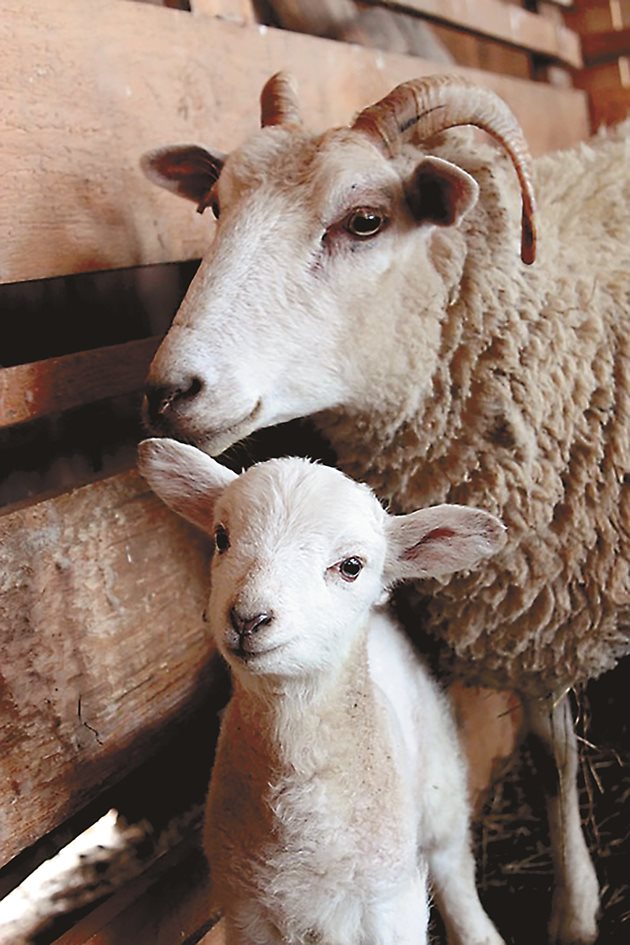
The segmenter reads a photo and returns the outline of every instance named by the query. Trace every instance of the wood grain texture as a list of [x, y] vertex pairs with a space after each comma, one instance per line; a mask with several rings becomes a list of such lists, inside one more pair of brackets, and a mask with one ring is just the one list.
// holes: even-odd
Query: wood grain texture
[[630, 25], [621, 29], [589, 33], [585, 34], [582, 41], [585, 60], [587, 64], [591, 64], [601, 62], [622, 56], [630, 55]]
[[536, 14], [499, 0], [449, 0], [368, 0], [394, 9], [419, 13], [453, 25], [566, 63], [574, 67], [580, 67], [582, 63], [579, 37], [571, 30], [566, 27], [554, 24]]
[[252, 0], [191, 0], [190, 4], [192, 13], [198, 15], [209, 15], [230, 20], [242, 24], [255, 22], [255, 14]]
[[159, 343], [160, 338], [149, 338], [8, 368], [0, 369], [0, 429], [102, 399], [141, 390], [152, 357]]
[[0, 0], [0, 94], [3, 104], [3, 132], [0, 141], [0, 283], [83, 271], [194, 258], [202, 255], [212, 237], [212, 222], [192, 212], [190, 205], [152, 186], [142, 175], [137, 165], [143, 151], [169, 143], [196, 142], [227, 152], [258, 126], [258, 96], [265, 79], [280, 67], [293, 71], [299, 82], [306, 121], [315, 129], [348, 122], [357, 109], [378, 99], [400, 81], [438, 71], [459, 71], [503, 94], [517, 114], [535, 154], [584, 139], [589, 129], [586, 93], [576, 90], [558, 90], [528, 81], [435, 64], [425, 60], [252, 25], [246, 27], [213, 17], [117, 0]]
[[593, 97], [592, 106], [593, 125], [597, 128], [603, 125], [613, 125], [630, 117], [630, 87], [616, 89], [608, 89]]
[[210, 945], [223, 945], [223, 922], [213, 926], [210, 883], [205, 860], [199, 848], [183, 842], [144, 874], [94, 910], [67, 932], [55, 940], [53, 945], [152, 945], [173, 945], [177, 942]]
[[202, 616], [207, 596], [207, 558], [205, 542], [167, 510], [135, 473], [128, 473], [0, 517], [0, 636], [3, 656], [0, 669], [0, 865], [68, 817], [157, 748], [177, 720], [199, 703], [211, 684], [209, 665], [211, 646]]

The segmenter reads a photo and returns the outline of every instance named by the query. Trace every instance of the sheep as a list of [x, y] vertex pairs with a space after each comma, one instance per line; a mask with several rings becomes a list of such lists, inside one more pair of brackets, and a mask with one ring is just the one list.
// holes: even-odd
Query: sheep
[[370, 489], [330, 467], [295, 458], [273, 459], [253, 466], [239, 476], [194, 447], [160, 437], [144, 441], [139, 447], [139, 469], [154, 491], [172, 509], [210, 534], [214, 541], [208, 619], [217, 648], [230, 666], [234, 690], [224, 714], [208, 798], [204, 836], [216, 899], [226, 922], [226, 945], [304, 945], [315, 942], [339, 945], [409, 945], [427, 941], [427, 864], [452, 945], [500, 945], [503, 941], [478, 901], [469, 836], [466, 770], [446, 700], [383, 603], [389, 587], [400, 580], [470, 568], [502, 546], [505, 528], [494, 516], [477, 509], [447, 504], [401, 516], [389, 516]]
[[[630, 451], [628, 350], [630, 341], [629, 123], [564, 152], [530, 161], [521, 130], [500, 98], [459, 78], [438, 76], [405, 83], [357, 117], [352, 126], [312, 135], [303, 128], [292, 82], [281, 74], [268, 81], [261, 96], [262, 128], [226, 158], [192, 147], [160, 149], [142, 160], [149, 178], [221, 216], [213, 241], [152, 364], [147, 382], [146, 413], [149, 432], [185, 439], [215, 456], [259, 428], [310, 415], [335, 450], [340, 468], [365, 482], [398, 513], [445, 501], [483, 506], [502, 518], [510, 529], [506, 548], [472, 574], [454, 574], [443, 586], [425, 578], [416, 585], [425, 627], [447, 645], [466, 681], [520, 692], [542, 764], [556, 880], [550, 920], [551, 941], [587, 945], [597, 938], [598, 882], [580, 826], [576, 780], [577, 745], [566, 695], [572, 687], [613, 667], [630, 649], [628, 456]], [[477, 125], [498, 140], [510, 159], [466, 130], [444, 132], [461, 124]], [[518, 180], [522, 197], [521, 266], [514, 246], [518, 228]]]

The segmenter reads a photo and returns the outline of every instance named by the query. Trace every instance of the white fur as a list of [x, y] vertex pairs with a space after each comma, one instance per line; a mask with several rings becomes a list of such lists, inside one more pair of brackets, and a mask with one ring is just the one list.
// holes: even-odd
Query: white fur
[[[205, 837], [218, 902], [225, 914], [228, 945], [366, 945], [418, 945], [427, 941], [427, 870], [453, 945], [500, 945], [502, 940], [478, 903], [469, 838], [465, 767], [447, 702], [391, 616], [380, 603], [387, 588], [414, 566], [417, 572], [471, 567], [503, 544], [503, 528], [495, 518], [478, 510], [446, 506], [399, 517], [388, 516], [371, 491], [336, 470], [297, 459], [268, 461], [225, 483], [230, 473], [203, 454], [170, 440], [149, 440], [140, 446], [140, 469], [156, 492], [181, 511], [207, 529], [229, 536], [229, 548], [214, 553], [208, 614], [216, 642], [232, 669], [234, 692], [223, 718], [208, 802]], [[272, 620], [248, 636], [237, 634], [230, 615], [235, 608], [241, 615], [271, 614]], [[363, 567], [355, 581], [344, 580], [338, 562], [358, 558]], [[192, 461], [196, 474], [181, 475]]]

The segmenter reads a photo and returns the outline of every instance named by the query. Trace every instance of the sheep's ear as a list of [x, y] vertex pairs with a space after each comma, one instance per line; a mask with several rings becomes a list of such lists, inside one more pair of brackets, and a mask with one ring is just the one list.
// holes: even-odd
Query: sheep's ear
[[204, 206], [204, 200], [219, 177], [226, 157], [219, 153], [212, 154], [203, 148], [195, 145], [167, 147], [145, 153], [140, 160], [141, 167], [147, 178], [157, 185], [198, 204], [201, 211]]
[[461, 570], [473, 568], [483, 559], [492, 555], [503, 546], [506, 535], [505, 528], [498, 518], [479, 509], [455, 505], [440, 505], [401, 516], [392, 516], [388, 522], [388, 550], [386, 562], [386, 580], [390, 583], [400, 580], [445, 575]]
[[475, 204], [478, 198], [479, 186], [472, 176], [454, 164], [436, 157], [427, 157], [416, 167], [405, 187], [407, 201], [413, 215], [418, 222], [427, 222], [439, 226], [449, 226], [459, 224], [464, 216]]
[[174, 511], [208, 533], [212, 529], [214, 505], [226, 486], [236, 478], [237, 474], [223, 466], [195, 447], [167, 438], [151, 438], [140, 442], [138, 449], [138, 470], [159, 498]]

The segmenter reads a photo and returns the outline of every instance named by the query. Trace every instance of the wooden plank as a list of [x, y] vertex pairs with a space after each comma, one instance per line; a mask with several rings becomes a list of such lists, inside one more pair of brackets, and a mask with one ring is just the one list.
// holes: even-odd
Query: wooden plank
[[207, 597], [207, 557], [205, 541], [169, 512], [135, 473], [128, 473], [0, 517], [0, 629], [3, 657], [0, 669], [0, 755], [3, 775], [0, 779], [0, 865], [66, 819], [158, 747], [176, 721], [199, 704], [211, 683], [210, 656], [212, 649], [202, 615]]
[[[3, 104], [3, 132], [0, 138], [0, 281], [16, 281], [73, 272], [200, 257], [210, 241], [213, 222], [192, 212], [190, 206], [144, 181], [137, 165], [143, 151], [167, 143], [198, 141], [227, 152], [258, 126], [258, 95], [266, 78], [279, 67], [293, 71], [299, 81], [305, 118], [314, 129], [348, 122], [357, 109], [377, 99], [403, 80], [453, 68], [419, 59], [261, 27], [244, 27], [218, 19], [118, 0], [0, 0], [0, 94]], [[517, 113], [534, 153], [568, 145], [589, 134], [588, 107], [585, 92], [555, 89], [478, 70], [455, 69], [503, 95]]]
[[630, 23], [630, 0], [579, 0], [574, 6], [565, 12], [565, 21], [569, 27], [583, 36], [587, 33], [622, 28]]
[[161, 338], [148, 338], [8, 368], [0, 369], [0, 429], [102, 399], [141, 390], [151, 360]]
[[575, 84], [584, 89], [594, 98], [605, 95], [610, 91], [616, 92], [626, 88], [630, 88], [630, 57], [620, 57], [619, 59], [597, 65], [581, 71], [575, 75]]
[[[573, 87], [573, 71], [565, 65], [560, 64], [538, 56], [532, 56], [531, 62], [530, 76], [540, 81], [544, 81], [555, 87], [568, 88]], [[552, 2], [545, 2], [545, 0], [538, 0], [536, 7], [538, 14], [550, 20], [554, 25], [564, 25], [564, 16], [559, 6]]]
[[116, 894], [81, 920], [70, 930], [54, 941], [54, 945], [160, 945], [172, 945], [176, 942], [212, 945], [223, 945], [223, 923], [216, 924], [216, 918], [213, 914], [210, 883], [206, 863], [199, 847], [183, 842], [143, 875]]
[[587, 64], [596, 63], [615, 58], [623, 55], [630, 54], [630, 25], [620, 29], [585, 34], [582, 39], [582, 43], [585, 60]]
[[622, 88], [617, 90], [610, 89], [601, 94], [593, 97], [592, 106], [593, 123], [596, 128], [602, 125], [614, 124], [630, 117], [630, 88]]
[[252, 0], [191, 0], [191, 10], [194, 15], [209, 15], [233, 21], [241, 24], [252, 23], [256, 22], [255, 14]]
[[565, 26], [552, 23], [543, 17], [499, 0], [475, 0], [474, 4], [466, 0], [366, 0], [400, 11], [417, 13], [520, 48], [564, 62], [576, 68], [582, 65], [579, 36]]

